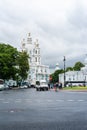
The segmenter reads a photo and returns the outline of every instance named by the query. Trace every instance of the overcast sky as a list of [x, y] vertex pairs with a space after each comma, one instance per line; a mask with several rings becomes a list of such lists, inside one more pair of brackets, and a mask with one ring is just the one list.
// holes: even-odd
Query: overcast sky
[[54, 66], [57, 62], [61, 64], [63, 60], [63, 56], [66, 56], [67, 61], [86, 54], [87, 52], [87, 0], [0, 0], [0, 42], [11, 44], [13, 46], [18, 48], [19, 49], [21, 47], [21, 43], [22, 39], [27, 37], [27, 33], [30, 32], [32, 36], [34, 43], [35, 39], [38, 39], [40, 44], [41, 50], [42, 59], [42, 63], [50, 66]]

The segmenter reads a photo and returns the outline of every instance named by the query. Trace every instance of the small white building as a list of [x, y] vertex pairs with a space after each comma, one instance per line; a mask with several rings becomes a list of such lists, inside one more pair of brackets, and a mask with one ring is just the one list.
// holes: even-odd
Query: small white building
[[22, 45], [22, 50], [28, 51], [27, 52], [29, 55], [29, 61], [30, 69], [27, 80], [32, 84], [34, 84], [37, 82], [35, 81], [44, 80], [48, 81], [49, 79], [50, 70], [49, 72], [49, 66], [43, 65], [41, 63], [41, 57], [39, 44], [37, 39], [34, 43], [33, 45], [31, 35], [29, 32], [27, 39], [27, 41], [24, 39], [23, 38]]
[[[70, 83], [73, 85], [85, 85], [83, 84], [87, 85], [87, 57], [84, 62], [85, 67], [82, 67], [80, 71], [71, 71], [65, 72], [65, 80], [67, 84], [71, 84]], [[59, 74], [59, 82], [61, 82], [64, 86], [64, 72], [63, 74]]]

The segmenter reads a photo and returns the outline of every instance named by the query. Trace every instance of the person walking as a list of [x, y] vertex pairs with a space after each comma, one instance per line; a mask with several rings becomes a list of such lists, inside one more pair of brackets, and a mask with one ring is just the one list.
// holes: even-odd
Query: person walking
[[58, 90], [58, 83], [56, 83], [54, 87], [55, 87], [55, 92], [59, 91]]

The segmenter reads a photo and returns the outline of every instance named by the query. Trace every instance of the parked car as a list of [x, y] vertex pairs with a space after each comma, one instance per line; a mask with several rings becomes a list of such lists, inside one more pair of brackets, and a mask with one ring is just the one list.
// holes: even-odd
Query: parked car
[[32, 85], [28, 82], [26, 81], [22, 83], [27, 86], [29, 89], [31, 86]]
[[40, 90], [45, 91], [49, 89], [49, 87], [47, 83], [46, 80], [41, 80], [37, 82], [36, 85], [36, 90], [38, 91], [42, 91]]
[[2, 89], [3, 91], [5, 87], [4, 84], [4, 80], [2, 79], [0, 79], [0, 92]]
[[18, 88], [26, 88], [27, 90], [28, 86], [26, 85], [22, 85]]
[[29, 82], [22, 82], [20, 86], [18, 87], [21, 88], [30, 88], [30, 86]]
[[5, 82], [4, 86], [4, 90], [8, 90], [9, 88], [9, 87]]

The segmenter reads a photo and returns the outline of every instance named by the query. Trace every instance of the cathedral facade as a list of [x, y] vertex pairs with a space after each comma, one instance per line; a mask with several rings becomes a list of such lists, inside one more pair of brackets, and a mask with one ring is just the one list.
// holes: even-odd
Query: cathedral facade
[[29, 64], [30, 68], [27, 79], [31, 84], [35, 85], [36, 83], [36, 81], [45, 80], [48, 82], [49, 78], [50, 71], [49, 70], [49, 66], [43, 65], [41, 63], [41, 57], [40, 48], [37, 38], [36, 40], [33, 44], [32, 39], [32, 38], [30, 33], [29, 33], [26, 41], [24, 38], [21, 44], [22, 44], [22, 51], [27, 51], [27, 52], [29, 55]]

